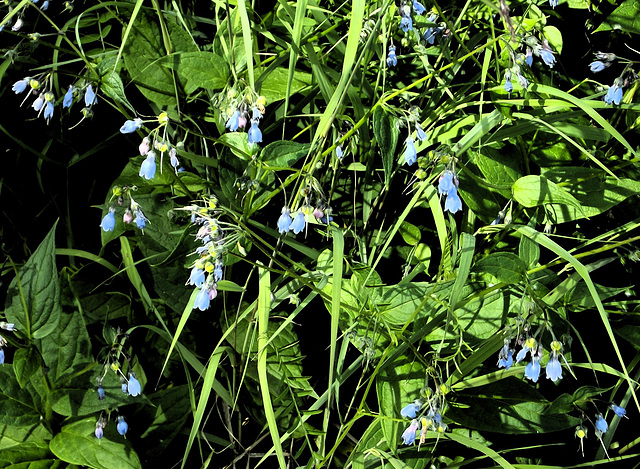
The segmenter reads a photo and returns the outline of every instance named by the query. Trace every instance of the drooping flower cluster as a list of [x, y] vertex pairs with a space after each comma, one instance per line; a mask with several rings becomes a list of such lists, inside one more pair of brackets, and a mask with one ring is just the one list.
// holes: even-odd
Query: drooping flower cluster
[[443, 422], [443, 415], [446, 409], [446, 403], [444, 395], [449, 391], [447, 385], [440, 385], [435, 392], [428, 388], [424, 389], [425, 401], [418, 399], [407, 405], [401, 409], [400, 413], [402, 417], [412, 419], [410, 424], [404, 431], [402, 435], [402, 440], [405, 445], [413, 445], [419, 434], [419, 444], [425, 443], [426, 432], [430, 430], [439, 433], [444, 433], [447, 429], [447, 424]]
[[106, 232], [110, 231], [114, 231], [116, 223], [116, 217], [117, 207], [122, 206], [126, 207], [122, 216], [122, 220], [126, 224], [134, 223], [136, 227], [144, 233], [144, 229], [149, 221], [143, 212], [142, 208], [133, 198], [131, 193], [138, 188], [125, 186], [124, 187], [116, 186], [112, 190], [111, 202], [115, 199], [115, 203], [111, 203], [107, 211], [100, 224], [101, 229]]
[[[103, 429], [107, 426], [107, 420], [104, 416], [102, 412], [96, 423], [94, 434], [97, 439], [102, 439], [104, 433]], [[123, 416], [118, 415], [116, 419], [116, 428], [119, 434], [125, 437], [128, 430], [128, 424], [125, 420]]]
[[598, 73], [611, 66], [615, 61], [626, 62], [627, 64], [621, 75], [616, 78], [613, 83], [608, 89], [603, 99], [608, 104], [620, 105], [622, 101], [624, 93], [624, 87], [638, 79], [637, 75], [631, 67], [632, 61], [620, 58], [613, 53], [597, 52], [595, 54], [596, 60], [590, 63], [589, 67], [592, 73]]
[[[406, 145], [405, 154], [404, 152], [405, 163], [410, 166], [417, 161], [417, 151], [415, 147], [415, 141], [411, 132], [405, 141]], [[421, 142], [425, 141], [428, 137], [418, 121], [418, 116], [413, 109], [410, 113], [409, 121], [414, 121], [416, 136], [417, 139]]]
[[265, 112], [266, 100], [264, 96], [257, 95], [252, 89], [246, 88], [244, 92], [239, 94], [235, 89], [231, 89], [222, 100], [226, 105], [222, 114], [225, 121], [225, 128], [232, 132], [235, 132], [246, 127], [247, 123], [251, 123], [247, 132], [248, 144], [254, 145], [263, 142], [262, 132], [259, 127], [260, 122], [263, 117]]
[[[415, 27], [413, 15], [421, 16], [425, 14], [427, 10], [424, 5], [417, 0], [404, 0], [399, 8], [400, 19], [399, 24], [399, 29], [403, 32], [404, 36], [401, 41], [402, 46], [407, 47], [414, 37], [425, 46], [433, 46], [437, 37], [442, 36], [448, 36], [449, 32], [444, 23], [437, 24], [438, 16], [434, 11], [426, 19], [421, 21], [422, 26], [426, 23], [425, 31], [417, 31], [414, 34]], [[386, 61], [389, 68], [397, 66], [396, 46], [392, 42], [389, 47]]]
[[166, 112], [161, 112], [156, 119], [145, 120], [138, 118], [128, 120], [120, 127], [120, 132], [124, 134], [132, 133], [141, 128], [145, 122], [157, 122], [158, 124], [149, 134], [143, 138], [139, 146], [139, 152], [141, 156], [146, 157], [143, 161], [138, 175], [146, 180], [150, 180], [154, 178], [157, 170], [156, 156], [158, 151], [160, 154], [160, 168], [162, 173], [162, 165], [164, 154], [167, 153], [170, 159], [170, 164], [176, 173], [182, 171], [177, 155], [177, 149], [168, 140], [168, 129], [170, 120]]
[[319, 201], [316, 207], [306, 203], [297, 210], [292, 213], [288, 206], [282, 208], [281, 214], [277, 221], [277, 226], [279, 234], [285, 234], [290, 231], [297, 235], [304, 230], [309, 222], [313, 221], [320, 224], [328, 224], [333, 220], [331, 207]]
[[[524, 376], [528, 379], [534, 382], [538, 381], [541, 371], [541, 366], [540, 361], [543, 356], [544, 349], [534, 336], [517, 337], [516, 342], [522, 345], [515, 358], [516, 364], [526, 360], [528, 353], [532, 357], [525, 367]], [[554, 339], [550, 344], [549, 357], [545, 369], [547, 378], [555, 382], [562, 379], [562, 365], [560, 360], [563, 359], [562, 351], [564, 347], [562, 343]], [[498, 356], [498, 367], [508, 370], [514, 363], [514, 355], [515, 351], [511, 346], [511, 338], [506, 338]]]

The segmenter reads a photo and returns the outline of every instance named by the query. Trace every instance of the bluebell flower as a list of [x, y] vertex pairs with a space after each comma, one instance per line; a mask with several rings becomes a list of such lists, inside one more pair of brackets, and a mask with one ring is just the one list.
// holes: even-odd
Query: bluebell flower
[[426, 140], [427, 136], [423, 129], [422, 128], [419, 123], [416, 123], [415, 125], [416, 133], [416, 138], [422, 142]]
[[177, 157], [177, 151], [176, 149], [172, 147], [169, 152], [171, 166], [175, 169], [179, 166], [179, 161]]
[[[518, 353], [516, 357], [516, 363], [518, 363], [526, 358], [527, 353], [531, 350], [534, 350], [537, 346], [536, 338], [530, 337], [525, 340], [522, 349]], [[533, 358], [533, 351], [532, 356]]]
[[[94, 434], [95, 434], [96, 438], [101, 439], [103, 436], [103, 430], [101, 426], [96, 426]], [[47, 3], [46, 1], [45, 3]]]
[[210, 305], [210, 300], [208, 288], [205, 284], [198, 293], [195, 299], [194, 305], [194, 309], [200, 309], [202, 312], [208, 309]]
[[239, 125], [240, 111], [236, 110], [227, 121], [225, 125], [225, 127], [231, 131], [235, 131], [238, 129]]
[[513, 85], [511, 81], [511, 77], [509, 76], [505, 78], [505, 83], [504, 88], [506, 92], [510, 94], [513, 90]]
[[439, 180], [438, 190], [439, 194], [447, 194], [456, 188], [454, 181], [454, 173], [450, 170], [445, 170], [440, 177]]
[[92, 84], [88, 84], [86, 89], [85, 91], [84, 98], [85, 104], [88, 108], [89, 107], [94, 104], [97, 104], [97, 98], [95, 93], [92, 88]]
[[412, 24], [412, 18], [409, 16], [403, 16], [400, 23], [400, 26], [403, 31], [406, 32], [413, 29]]
[[121, 126], [120, 131], [123, 134], [127, 134], [135, 132], [136, 130], [140, 128], [143, 122], [141, 118], [137, 118], [132, 120], [128, 120]]
[[23, 24], [23, 22], [22, 18], [19, 17], [15, 22], [11, 29], [12, 29], [12, 31], [16, 32], [20, 30]]
[[288, 232], [292, 223], [292, 218], [291, 218], [289, 209], [286, 207], [282, 208], [282, 213], [277, 222], [278, 231], [281, 234]]
[[525, 377], [534, 382], [537, 382], [541, 371], [541, 367], [539, 362], [539, 358], [535, 357], [532, 357], [532, 360], [526, 365], [524, 373]]
[[305, 225], [306, 224], [304, 215], [302, 211], [298, 211], [289, 228], [289, 230], [294, 232], [294, 234], [298, 234], [304, 229]]
[[389, 47], [389, 49], [386, 61], [388, 67], [395, 67], [397, 64], [396, 47], [392, 43]]
[[44, 110], [43, 117], [48, 121], [50, 120], [53, 115], [54, 111], [54, 105], [52, 101], [46, 100]]
[[597, 431], [601, 432], [601, 434], [602, 434], [606, 433], [608, 429], [608, 425], [602, 414], [597, 414], [597, 418], [595, 423], [595, 427]]
[[1, 347], [0, 350], [0, 364], [4, 364], [5, 358], [5, 354], [3, 349]]
[[124, 394], [128, 394], [128, 385], [126, 381], [123, 381], [121, 384], [121, 390]]
[[258, 120], [252, 120], [252, 123], [250, 128], [248, 132], [248, 143], [251, 144], [256, 144], [262, 142], [262, 133], [258, 126]]
[[499, 355], [498, 368], [504, 368], [507, 370], [512, 366], [514, 361], [513, 358], [513, 349], [510, 348], [508, 343], [505, 343], [503, 347], [500, 351]]
[[532, 49], [528, 47], [526, 50], [525, 57], [525, 62], [530, 68], [532, 67], [533, 59], [533, 51]]
[[49, 0], [45, 0], [41, 6], [41, 10], [44, 11], [46, 11], [48, 9], [49, 5]]
[[404, 407], [401, 411], [401, 416], [413, 419], [414, 417], [415, 419], [416, 414], [420, 409], [423, 403], [419, 400], [417, 400], [413, 402]]
[[36, 99], [32, 105], [32, 107], [35, 111], [40, 112], [43, 107], [45, 102], [44, 99], [44, 94], [40, 94], [37, 99]]
[[118, 415], [117, 420], [117, 430], [120, 435], [125, 436], [128, 430], [128, 424], [125, 422], [124, 417]]
[[528, 89], [529, 83], [529, 82], [523, 75], [518, 72], [516, 75], [520, 84], [523, 89]]
[[21, 80], [20, 80], [13, 84], [12, 89], [16, 94], [20, 94], [21, 93], [25, 90], [31, 79], [30, 77], [27, 77]]
[[555, 65], [556, 59], [552, 51], [544, 48], [543, 48], [538, 51], [539, 55], [545, 63], [545, 64], [551, 68]]
[[344, 153], [342, 148], [341, 145], [339, 145], [335, 147], [336, 157], [340, 160], [342, 160]]
[[63, 98], [63, 108], [68, 108], [72, 105], [74, 96], [74, 89], [73, 85], [69, 85], [69, 87]]
[[558, 0], [549, 0], [549, 3], [552, 8], [555, 8], [558, 4]]
[[594, 61], [589, 65], [591, 72], [596, 73], [601, 71], [605, 69], [606, 67], [605, 63], [602, 61]]
[[546, 373], [548, 379], [550, 379], [554, 382], [562, 378], [562, 367], [560, 362], [556, 354], [552, 353], [550, 358], [547, 364], [545, 369]]
[[137, 396], [141, 394], [141, 386], [140, 382], [136, 379], [135, 375], [133, 372], [129, 372], [128, 387], [128, 394], [133, 397]]
[[101, 401], [105, 399], [105, 391], [104, 389], [100, 384], [97, 388], [97, 395], [99, 400]]
[[205, 274], [204, 270], [194, 266], [192, 270], [189, 278], [188, 285], [193, 285], [199, 288], [201, 287], [205, 280]]
[[114, 231], [116, 221], [115, 218], [115, 208], [111, 207], [108, 212], [104, 217], [101, 222], [100, 227], [106, 232], [110, 231]]
[[462, 203], [460, 198], [457, 193], [457, 189], [455, 187], [450, 191], [448, 192], [446, 197], [444, 209], [445, 211], [449, 211], [452, 214], [454, 214], [462, 209]]
[[406, 445], [413, 445], [416, 437], [416, 433], [419, 425], [418, 421], [414, 419], [411, 423], [409, 427], [404, 431], [402, 435], [403, 443]]
[[611, 104], [620, 105], [621, 101], [623, 97], [623, 91], [622, 87], [618, 85], [618, 80], [616, 80], [612, 86], [608, 90], [604, 98], [604, 99], [607, 104]]
[[134, 221], [138, 229], [142, 230], [146, 227], [146, 223], [148, 220], [141, 211], [136, 215]]
[[413, 0], [413, 9], [417, 15], [423, 15], [426, 10], [426, 9], [419, 1], [415, 0]]
[[611, 403], [609, 407], [617, 416], [622, 417], [626, 417], [626, 409], [613, 403]]
[[153, 179], [155, 175], [156, 169], [155, 157], [156, 155], [154, 151], [150, 151], [147, 155], [146, 159], [144, 160], [142, 164], [139, 172], [139, 176], [144, 178], [147, 180]]
[[406, 164], [410, 166], [417, 161], [417, 152], [414, 144], [414, 140], [410, 137], [406, 139], [406, 149], [404, 155]]
[[252, 120], [260, 121], [259, 120], [264, 116], [258, 107], [254, 107], [252, 110]]
[[223, 276], [222, 266], [222, 262], [216, 262], [215, 265], [213, 273], [214, 280], [217, 282], [221, 280]]

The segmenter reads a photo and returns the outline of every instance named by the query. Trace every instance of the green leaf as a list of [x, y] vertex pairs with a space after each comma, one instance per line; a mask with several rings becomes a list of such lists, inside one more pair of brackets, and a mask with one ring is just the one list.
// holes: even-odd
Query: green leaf
[[23, 427], [37, 425], [40, 421], [40, 415], [37, 410], [33, 397], [29, 390], [20, 386], [17, 380], [12, 367], [5, 365], [0, 367], [0, 425], [3, 424]]
[[519, 283], [523, 278], [526, 271], [527, 267], [523, 260], [511, 253], [505, 252], [498, 252], [490, 254], [477, 262], [472, 269], [476, 272], [485, 272], [490, 274], [496, 278], [499, 282], [511, 284]]
[[83, 317], [78, 307], [80, 303], [72, 295], [68, 285], [68, 274], [63, 273], [62, 277], [63, 285], [62, 301], [64, 314], [61, 315], [59, 325], [54, 333], [41, 340], [38, 344], [50, 374], [59, 386], [64, 379], [69, 379], [93, 362], [91, 355], [91, 344]]
[[127, 99], [122, 81], [118, 72], [110, 71], [101, 79], [100, 91], [113, 100], [121, 104], [132, 112], [136, 112]]
[[37, 442], [43, 440], [49, 440], [51, 437], [51, 433], [40, 423], [21, 426], [8, 425], [4, 424], [0, 424], [0, 435], [3, 435], [0, 439], [0, 449], [2, 449], [24, 444], [26, 442]]
[[49, 444], [45, 441], [37, 441], [22, 443], [19, 445], [11, 446], [0, 450], [0, 467], [7, 468], [19, 463], [26, 462], [32, 463], [28, 467], [39, 467], [33, 464], [42, 460], [51, 459], [53, 455], [49, 450]]
[[[267, 105], [286, 98], [286, 94], [288, 79], [288, 68], [278, 67], [273, 70], [266, 75], [260, 78], [262, 82], [260, 88], [260, 94], [266, 97]], [[290, 96], [311, 85], [312, 81], [312, 76], [308, 73], [300, 71], [295, 71], [291, 83]]]
[[29, 338], [42, 338], [53, 332], [57, 326], [61, 315], [60, 300], [60, 289], [55, 259], [55, 236], [56, 222], [38, 248], [19, 271], [17, 277], [13, 279], [8, 289], [5, 307], [5, 313], [8, 321], [16, 324], [16, 328]]
[[421, 239], [421, 234], [420, 229], [416, 226], [406, 221], [403, 221], [400, 226], [399, 231], [404, 241], [409, 245], [414, 246], [418, 244]]
[[530, 175], [518, 179], [513, 185], [512, 190], [514, 198], [521, 204], [526, 207], [534, 207], [552, 203], [574, 207], [576, 211], [581, 211], [581, 205], [579, 201], [565, 190], [543, 176]]
[[626, 0], [611, 13], [607, 18], [595, 31], [596, 32], [615, 30], [621, 30], [629, 33], [640, 34], [640, 4], [635, 0]]
[[29, 347], [19, 349], [14, 353], [13, 367], [16, 379], [21, 387], [24, 387], [32, 375], [38, 371], [41, 367], [41, 360], [37, 350], [32, 346], [27, 346]]
[[54, 436], [50, 444], [51, 451], [59, 458], [69, 463], [86, 466], [96, 469], [110, 469], [114, 468], [125, 469], [137, 469], [142, 467], [139, 459], [129, 442], [117, 433], [114, 425], [108, 425], [104, 430], [104, 435], [102, 439], [97, 439], [94, 434], [96, 421], [96, 417], [90, 417], [62, 427], [61, 432]]
[[378, 107], [374, 110], [373, 117], [373, 126], [374, 134], [379, 146], [385, 175], [385, 183], [388, 187], [393, 169], [393, 164], [395, 160], [395, 150], [397, 145], [399, 134], [397, 119], [393, 116], [385, 111], [382, 107]]
[[220, 90], [227, 84], [229, 73], [229, 64], [221, 57], [211, 52], [203, 51], [195, 52], [184, 52], [163, 60], [162, 64], [176, 71], [181, 83], [187, 94], [193, 93], [196, 89], [201, 88], [208, 90]]
[[310, 148], [310, 144], [304, 144], [296, 142], [282, 140], [273, 142], [264, 147], [260, 157], [261, 161], [268, 164], [271, 167], [280, 167], [285, 168], [293, 166], [299, 159], [305, 157], [308, 153]]

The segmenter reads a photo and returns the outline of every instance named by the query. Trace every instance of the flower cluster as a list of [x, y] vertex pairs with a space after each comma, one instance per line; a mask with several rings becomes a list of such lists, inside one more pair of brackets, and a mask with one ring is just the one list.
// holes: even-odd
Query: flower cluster
[[285, 234], [291, 231], [297, 235], [305, 229], [310, 219], [321, 224], [328, 224], [333, 220], [331, 207], [323, 203], [320, 203], [315, 207], [308, 204], [305, 204], [293, 213], [287, 206], [283, 207], [281, 214], [277, 222], [277, 226], [279, 234]]
[[[101, 439], [104, 433], [103, 430], [107, 424], [107, 420], [102, 413], [101, 414], [96, 423], [94, 434], [97, 439]], [[118, 415], [116, 419], [116, 428], [119, 434], [125, 437], [128, 430], [128, 425], [123, 416]]]
[[247, 133], [248, 139], [248, 143], [254, 145], [262, 142], [262, 132], [259, 127], [260, 122], [265, 112], [266, 100], [264, 96], [259, 96], [252, 90], [248, 90], [241, 99], [233, 98], [229, 100], [229, 104], [226, 110], [226, 117], [225, 128], [232, 132], [235, 132], [246, 127], [247, 123], [250, 122], [250, 127]]
[[[130, 356], [124, 352], [124, 347], [129, 335], [118, 331], [114, 334], [112, 344], [108, 350], [107, 355], [103, 363], [101, 372], [96, 378], [97, 394], [98, 400], [103, 401], [106, 396], [105, 390], [103, 386], [103, 381], [109, 369], [116, 373], [120, 378], [122, 392], [133, 397], [140, 395], [142, 387], [134, 372], [131, 369]], [[126, 376], [122, 371], [121, 358], [123, 357], [127, 364], [128, 372]]]
[[[525, 338], [520, 338], [515, 341], [522, 345], [522, 347], [515, 357], [515, 363], [519, 363], [527, 358], [529, 353], [532, 359], [525, 367], [524, 374], [526, 378], [534, 382], [538, 381], [541, 371], [541, 366], [540, 361], [543, 355], [543, 347], [532, 335]], [[564, 344], [554, 339], [550, 344], [549, 358], [546, 365], [545, 370], [547, 378], [555, 382], [562, 379], [562, 365], [560, 359], [563, 358], [562, 352]], [[506, 338], [498, 356], [498, 367], [508, 370], [514, 363], [514, 359], [513, 355], [515, 351], [511, 346], [511, 338]]]
[[401, 417], [412, 419], [410, 424], [404, 431], [402, 435], [402, 440], [405, 445], [413, 445], [417, 436], [420, 435], [419, 442], [421, 444], [425, 443], [426, 433], [429, 430], [439, 433], [444, 433], [447, 429], [447, 424], [443, 422], [443, 415], [446, 408], [446, 404], [444, 396], [448, 390], [447, 385], [442, 385], [437, 388], [435, 393], [429, 388], [426, 389], [426, 400], [417, 399], [400, 410]]
[[169, 143], [167, 136], [169, 123], [169, 118], [167, 112], [163, 112], [155, 119], [146, 121], [139, 118], [128, 120], [121, 126], [120, 132], [124, 134], [133, 133], [142, 127], [145, 122], [157, 122], [159, 125], [150, 132], [148, 136], [145, 136], [139, 146], [139, 152], [141, 156], [146, 157], [143, 161], [138, 175], [146, 180], [154, 179], [157, 168], [156, 159], [157, 155], [156, 151], [160, 153], [160, 166], [162, 172], [162, 163], [165, 152], [169, 155], [171, 165], [176, 173], [182, 171], [177, 155], [177, 149]]
[[613, 83], [608, 89], [604, 97], [604, 101], [608, 104], [620, 105], [622, 101], [624, 93], [624, 87], [629, 85], [632, 82], [638, 79], [637, 75], [630, 67], [632, 62], [624, 59], [621, 59], [612, 53], [596, 52], [595, 56], [597, 60], [594, 61], [588, 66], [593, 73], [597, 73], [612, 65], [614, 61], [619, 60], [628, 63], [621, 75], [616, 78]]
[[[405, 154], [404, 152], [405, 163], [410, 166], [417, 161], [417, 151], [415, 147], [415, 141], [412, 135], [410, 134], [405, 141], [406, 145]], [[419, 122], [416, 121], [415, 124], [416, 138], [422, 142], [426, 140], [427, 136], [421, 126]]]
[[[101, 221], [100, 226], [104, 232], [114, 231], [116, 222], [116, 216], [117, 206], [124, 206], [126, 207], [122, 216], [122, 220], [126, 224], [134, 223], [136, 227], [144, 233], [144, 229], [149, 221], [149, 220], [144, 214], [141, 207], [132, 197], [131, 192], [137, 189], [136, 187], [121, 187], [117, 186], [112, 189], [112, 195], [110, 201], [115, 199], [115, 203], [110, 205], [107, 213]], [[127, 200], [127, 204], [125, 206], [125, 200]]]
[[[426, 13], [426, 9], [423, 4], [416, 0], [404, 0], [399, 9], [400, 17], [399, 28], [405, 35], [401, 41], [403, 46], [408, 46], [410, 42], [409, 32], [414, 32], [414, 19], [411, 14], [421, 16]], [[425, 45], [434, 45], [437, 37], [441, 35], [448, 36], [448, 31], [444, 23], [440, 24], [437, 23], [438, 17], [437, 13], [431, 13], [423, 22], [427, 23], [424, 32], [419, 32], [418, 36]], [[396, 46], [391, 42], [386, 60], [388, 67], [393, 67], [397, 66]]]
[[453, 214], [462, 209], [462, 202], [457, 192], [457, 188], [459, 184], [458, 179], [454, 171], [446, 169], [439, 178], [438, 191], [440, 195], [446, 195], [444, 210]]
[[218, 282], [223, 279], [224, 256], [229, 246], [236, 244], [240, 236], [238, 232], [233, 233], [234, 227], [228, 225], [226, 230], [222, 229], [223, 223], [218, 218], [220, 212], [217, 199], [213, 197], [206, 197], [204, 201], [204, 206], [198, 205], [190, 205], [181, 209], [191, 212], [191, 222], [200, 227], [196, 235], [196, 239], [202, 242], [202, 246], [198, 247], [194, 254], [199, 256], [192, 265], [187, 285], [192, 285], [199, 290], [192, 308], [203, 311], [209, 308], [210, 301], [217, 297]]

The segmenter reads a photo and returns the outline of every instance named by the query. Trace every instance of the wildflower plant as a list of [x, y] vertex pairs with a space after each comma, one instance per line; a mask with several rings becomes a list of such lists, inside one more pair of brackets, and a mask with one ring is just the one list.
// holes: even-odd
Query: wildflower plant
[[637, 464], [638, 373], [637, 288], [639, 252], [638, 54], [631, 40], [640, 34], [633, 0], [584, 7], [578, 2], [425, 2], [420, 0], [325, 2], [59, 2], [36, 1], [1, 3], [3, 136], [0, 344], [0, 451], [13, 465], [113, 467], [453, 467], [568, 467]]

